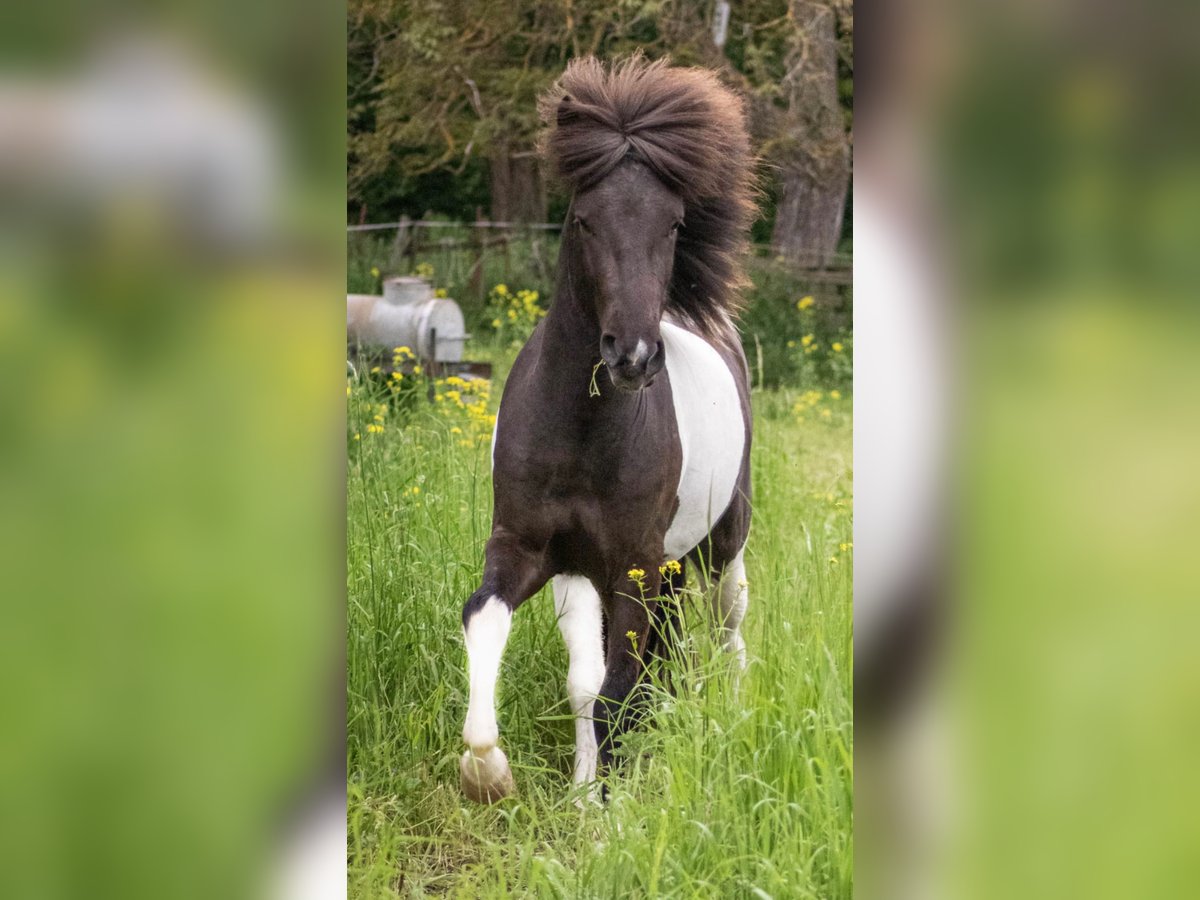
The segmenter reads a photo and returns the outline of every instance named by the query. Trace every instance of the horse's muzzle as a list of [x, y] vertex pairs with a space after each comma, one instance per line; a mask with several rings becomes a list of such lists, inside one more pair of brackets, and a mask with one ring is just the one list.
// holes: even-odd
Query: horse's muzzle
[[601, 356], [606, 364], [613, 384], [621, 390], [632, 392], [642, 389], [652, 383], [655, 375], [663, 368], [665, 361], [665, 351], [661, 339], [651, 344], [642, 339], [620, 342], [612, 334], [605, 334], [601, 340]]

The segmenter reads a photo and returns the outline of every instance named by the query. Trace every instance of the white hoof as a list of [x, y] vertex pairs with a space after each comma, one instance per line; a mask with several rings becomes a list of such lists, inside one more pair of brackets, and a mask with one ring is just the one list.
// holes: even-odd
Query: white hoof
[[493, 747], [477, 757], [472, 750], [466, 750], [460, 761], [460, 781], [463, 792], [473, 802], [489, 804], [496, 802], [515, 792], [515, 786], [506, 756], [499, 747]]

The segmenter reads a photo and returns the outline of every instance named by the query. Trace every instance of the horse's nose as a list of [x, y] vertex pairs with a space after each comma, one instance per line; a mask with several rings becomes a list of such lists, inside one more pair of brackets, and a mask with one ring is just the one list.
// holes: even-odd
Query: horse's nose
[[653, 375], [663, 367], [663, 347], [661, 339], [652, 345], [642, 338], [619, 341], [613, 334], [604, 334], [601, 339], [601, 356], [610, 368], [629, 374]]

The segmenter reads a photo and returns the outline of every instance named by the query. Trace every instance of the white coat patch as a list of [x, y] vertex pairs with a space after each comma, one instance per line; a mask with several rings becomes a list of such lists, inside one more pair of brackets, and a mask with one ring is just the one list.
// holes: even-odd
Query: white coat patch
[[661, 330], [682, 454], [682, 465], [678, 491], [679, 507], [666, 535], [664, 549], [667, 558], [678, 559], [700, 543], [729, 506], [736, 486], [745, 446], [745, 429], [740, 400], [732, 372], [716, 350], [702, 338], [664, 319]]

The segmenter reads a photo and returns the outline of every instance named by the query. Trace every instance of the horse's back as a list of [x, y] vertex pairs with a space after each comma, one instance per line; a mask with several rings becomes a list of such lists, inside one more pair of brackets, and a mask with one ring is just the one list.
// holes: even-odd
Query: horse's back
[[[679, 504], [663, 545], [668, 558], [680, 558], [703, 542], [733, 506], [748, 506], [749, 399], [746, 366], [735, 336], [731, 342], [713, 342], [686, 328], [664, 319], [662, 332], [677, 428], [682, 452], [682, 463], [678, 493]], [[748, 522], [748, 511], [735, 517]], [[739, 547], [746, 534], [739, 534]]]

